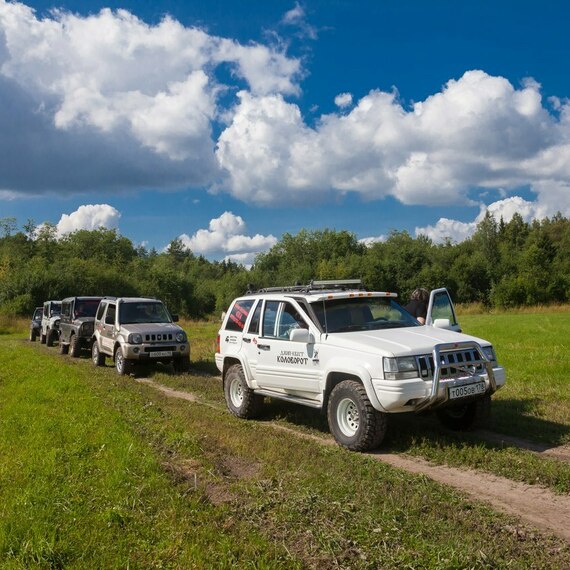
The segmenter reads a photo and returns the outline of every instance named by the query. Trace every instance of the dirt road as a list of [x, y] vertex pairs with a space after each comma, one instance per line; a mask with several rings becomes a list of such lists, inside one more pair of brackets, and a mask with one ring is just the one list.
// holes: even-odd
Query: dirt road
[[[432, 464], [422, 459], [396, 454], [376, 451], [368, 454], [373, 458], [409, 472], [424, 475], [440, 483], [451, 486], [476, 500], [485, 502], [497, 510], [518, 517], [524, 523], [551, 533], [570, 542], [570, 496], [555, 495], [549, 489], [517, 482], [479, 471]], [[570, 458], [570, 449], [566, 446], [555, 448], [549, 448], [523, 440], [481, 430], [478, 435], [495, 443], [500, 442], [547, 455], [567, 462]], [[152, 387], [169, 397], [178, 398], [218, 408], [201, 400], [192, 393], [174, 390], [148, 379], [138, 379], [137, 381]], [[313, 439], [324, 445], [336, 445], [332, 437], [307, 435], [291, 428], [269, 422], [263, 424], [275, 429], [286, 431], [300, 437]], [[513, 529], [515, 533], [521, 529]]]

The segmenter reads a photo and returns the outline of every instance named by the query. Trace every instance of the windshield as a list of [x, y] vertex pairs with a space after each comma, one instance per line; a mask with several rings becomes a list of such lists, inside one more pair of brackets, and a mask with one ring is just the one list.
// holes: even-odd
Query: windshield
[[86, 300], [76, 301], [74, 312], [75, 318], [88, 317], [95, 317], [99, 303], [99, 299]]
[[323, 329], [329, 333], [354, 331], [373, 330], [420, 326], [418, 322], [394, 300], [382, 297], [372, 297], [368, 298], [336, 299], [313, 303], [312, 306]]
[[50, 307], [50, 316], [59, 315], [61, 314], [61, 303], [52, 303]]
[[143, 301], [139, 302], [120, 303], [119, 314], [119, 322], [122, 324], [147, 323], [171, 323], [171, 318], [167, 310], [161, 302], [148, 302]]

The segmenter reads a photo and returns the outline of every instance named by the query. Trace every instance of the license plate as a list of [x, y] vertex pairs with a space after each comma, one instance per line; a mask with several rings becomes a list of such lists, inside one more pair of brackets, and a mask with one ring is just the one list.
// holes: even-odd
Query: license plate
[[485, 393], [486, 389], [485, 381], [476, 383], [452, 387], [449, 388], [449, 399], [453, 400], [454, 399], [462, 398], [481, 394]]
[[172, 351], [156, 351], [150, 353], [150, 356], [154, 358], [169, 357], [173, 356], [172, 355]]

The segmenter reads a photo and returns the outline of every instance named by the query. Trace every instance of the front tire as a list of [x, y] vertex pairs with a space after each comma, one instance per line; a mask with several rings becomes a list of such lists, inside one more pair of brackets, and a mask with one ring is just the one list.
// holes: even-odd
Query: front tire
[[35, 342], [36, 340], [37, 334], [35, 330], [31, 329], [30, 332], [29, 339], [31, 342]]
[[54, 343], [54, 341], [56, 334], [54, 330], [50, 328], [47, 332], [46, 339], [46, 344], [48, 347], [52, 347]]
[[121, 347], [118, 347], [115, 354], [115, 367], [118, 374], [122, 376], [128, 374], [130, 371], [130, 366], [128, 360], [124, 358]]
[[186, 356], [181, 358], [173, 360], [173, 368], [175, 373], [180, 374], [184, 374], [189, 372], [190, 360], [189, 356]]
[[466, 431], [487, 423], [490, 418], [491, 398], [489, 394], [484, 397], [465, 403], [437, 410], [436, 413], [439, 420], [446, 428], [456, 431]]
[[45, 344], [46, 342], [46, 335], [42, 334], [40, 334], [40, 342], [41, 344]]
[[72, 358], [76, 358], [79, 357], [80, 349], [77, 337], [78, 336], [74, 334], [70, 336], [69, 350], [69, 354]]
[[327, 412], [329, 428], [338, 444], [352, 451], [365, 451], [376, 448], [380, 445], [386, 433], [387, 427], [387, 418], [385, 414], [375, 409], [368, 398], [364, 387], [361, 383], [351, 380], [345, 380], [336, 385], [332, 391], [329, 399]]
[[224, 377], [224, 393], [228, 409], [234, 415], [240, 418], [247, 419], [251, 419], [256, 417], [260, 414], [263, 404], [263, 397], [257, 394], [247, 386], [242, 366], [237, 363], [229, 368]]
[[94, 365], [94, 366], [98, 367], [106, 365], [105, 364], [105, 355], [100, 352], [98, 345], [96, 340], [95, 339], [92, 345], [92, 361]]

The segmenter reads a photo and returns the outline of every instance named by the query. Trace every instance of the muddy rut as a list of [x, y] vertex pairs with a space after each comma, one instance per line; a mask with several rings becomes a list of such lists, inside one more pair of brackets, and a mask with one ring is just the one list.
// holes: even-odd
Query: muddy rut
[[[483, 501], [499, 511], [517, 517], [525, 523], [553, 534], [570, 542], [570, 495], [556, 495], [548, 489], [522, 483], [479, 471], [432, 464], [425, 460], [404, 455], [374, 451], [366, 455], [411, 473], [424, 475], [438, 482], [452, 487], [468, 495], [474, 500]], [[570, 461], [570, 446], [547, 447], [520, 439], [481, 430], [478, 435], [489, 441], [517, 447], [565, 461]], [[201, 400], [192, 393], [174, 390], [148, 379], [138, 379], [137, 382], [147, 385], [159, 391], [168, 397], [177, 398], [218, 408]], [[291, 428], [276, 424], [264, 423], [272, 428], [289, 432], [303, 438], [309, 438], [325, 445], [336, 445], [332, 437], [308, 435]]]

